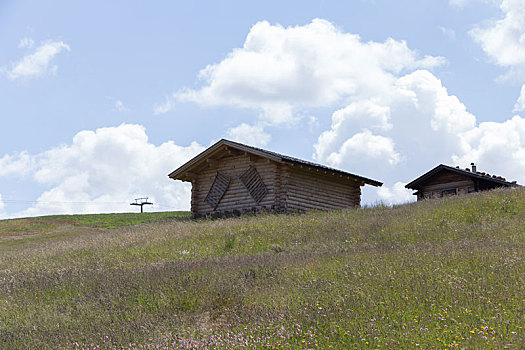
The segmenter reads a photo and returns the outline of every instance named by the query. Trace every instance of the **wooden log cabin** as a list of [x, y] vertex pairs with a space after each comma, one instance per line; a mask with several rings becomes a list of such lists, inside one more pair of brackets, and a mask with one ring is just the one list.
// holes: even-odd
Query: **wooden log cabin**
[[324, 210], [360, 206], [361, 186], [368, 184], [374, 186], [382, 186], [380, 182], [332, 168], [231, 141], [222, 139], [171, 173], [169, 177], [175, 180], [191, 182], [191, 213], [194, 218], [209, 216], [215, 217], [239, 215], [244, 212], [257, 212], [262, 210], [299, 212], [315, 209]]
[[468, 168], [464, 169], [457, 167], [453, 167], [441, 164], [404, 186], [409, 189], [413, 189], [418, 201], [426, 199], [443, 197], [451, 195], [460, 195], [492, 189], [500, 187], [514, 187], [519, 186], [515, 181], [509, 182], [503, 177], [477, 171], [476, 165], [471, 162], [472, 170]]

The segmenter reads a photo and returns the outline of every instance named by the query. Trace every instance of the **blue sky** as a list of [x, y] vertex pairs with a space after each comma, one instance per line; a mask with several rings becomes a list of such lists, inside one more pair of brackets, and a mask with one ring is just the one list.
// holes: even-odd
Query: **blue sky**
[[268, 1], [256, 3], [237, 1], [168, 1], [147, 3], [135, 1], [90, 2], [46, 1], [0, 1], [0, 118], [0, 217], [70, 213], [130, 211], [129, 202], [137, 196], [150, 196], [155, 203], [153, 210], [189, 209], [189, 185], [168, 180], [168, 173], [220, 138], [228, 138], [342, 169], [385, 182], [383, 189], [365, 189], [364, 203], [400, 203], [413, 199], [402, 186], [439, 163], [466, 167], [474, 160], [480, 169], [525, 183], [525, 89], [525, 5], [517, 0], [484, 0], [416, 1], [359, 0], [353, 1]]

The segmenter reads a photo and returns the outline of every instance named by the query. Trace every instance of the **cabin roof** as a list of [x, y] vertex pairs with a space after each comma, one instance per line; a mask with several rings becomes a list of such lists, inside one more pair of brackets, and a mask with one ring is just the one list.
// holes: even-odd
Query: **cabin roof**
[[210, 158], [221, 151], [231, 149], [237, 150], [265, 158], [280, 163], [299, 165], [314, 169], [325, 171], [334, 174], [342, 175], [346, 177], [350, 177], [354, 179], [373, 186], [382, 186], [381, 182], [357, 175], [315, 163], [284, 155], [274, 152], [247, 145], [224, 139], [222, 139], [208, 148], [169, 174], [168, 176], [174, 180], [178, 179], [184, 181], [186, 177], [186, 173], [197, 167]]
[[515, 181], [513, 182], [506, 181], [506, 179], [500, 176], [493, 175], [483, 172], [473, 172], [468, 169], [462, 169], [458, 167], [453, 167], [441, 164], [431, 170], [417, 178], [404, 186], [407, 188], [418, 190], [424, 182], [437, 174], [442, 171], [449, 171], [460, 174], [468, 176], [472, 178], [494, 183], [503, 186], [519, 186]]

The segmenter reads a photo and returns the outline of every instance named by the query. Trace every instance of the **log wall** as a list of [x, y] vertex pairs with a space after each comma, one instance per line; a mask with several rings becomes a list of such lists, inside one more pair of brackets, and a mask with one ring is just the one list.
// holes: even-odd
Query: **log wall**
[[283, 191], [286, 195], [285, 205], [287, 210], [298, 211], [303, 211], [315, 209], [324, 210], [346, 208], [360, 205], [360, 197], [361, 193], [359, 183], [348, 179], [342, 179], [337, 176], [320, 174], [313, 171], [289, 166], [284, 177]]
[[[279, 186], [280, 175], [277, 164], [266, 159], [262, 158], [245, 155], [236, 155], [219, 159], [215, 164], [199, 171], [192, 181], [192, 197], [191, 208], [193, 216], [201, 216], [218, 213], [247, 210], [256, 210], [269, 209], [274, 207], [276, 202], [276, 193], [280, 192], [276, 190], [276, 185]], [[239, 179], [239, 178], [251, 165], [254, 166], [262, 179], [268, 191], [268, 192], [260, 202], [256, 203]], [[231, 178], [230, 185], [215, 210], [204, 200], [214, 181], [217, 171]]]
[[418, 192], [418, 200], [433, 198], [438, 198], [450, 195], [461, 195], [477, 191], [478, 190], [475, 183], [471, 177], [451, 172], [443, 171], [425, 182]]
[[[264, 158], [251, 156], [245, 154], [229, 156], [213, 161], [193, 174], [192, 183], [191, 210], [194, 217], [211, 216], [218, 216], [249, 211], [271, 210], [276, 211], [305, 211], [314, 209], [323, 210], [346, 208], [360, 205], [361, 192], [359, 183], [350, 179], [309, 170], [304, 168], [274, 162]], [[257, 204], [239, 178], [250, 166], [254, 166], [264, 183], [268, 192]], [[205, 200], [218, 171], [232, 179], [227, 190], [215, 209], [208, 204]]]

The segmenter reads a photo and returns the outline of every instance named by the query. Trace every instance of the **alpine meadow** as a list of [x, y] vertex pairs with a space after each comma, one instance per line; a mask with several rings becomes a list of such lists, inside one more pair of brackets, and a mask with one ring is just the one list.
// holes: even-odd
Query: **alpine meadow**
[[215, 220], [191, 220], [188, 213], [158, 213], [54, 216], [0, 221], [0, 349], [261, 349], [460, 348], [525, 348], [525, 190], [521, 188], [493, 191], [390, 207], [381, 205], [365, 208], [283, 215], [270, 214]]

